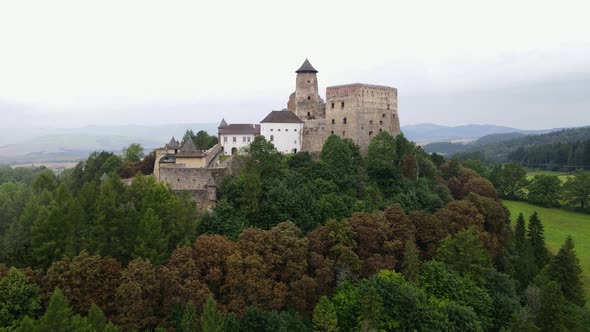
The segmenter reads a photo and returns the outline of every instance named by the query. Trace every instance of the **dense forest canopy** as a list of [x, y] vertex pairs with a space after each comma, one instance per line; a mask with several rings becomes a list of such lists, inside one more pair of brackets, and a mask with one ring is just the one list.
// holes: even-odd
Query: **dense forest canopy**
[[[353, 141], [330, 135], [318, 157], [307, 154], [282, 155], [260, 135], [252, 142], [247, 156], [240, 156], [243, 166], [239, 174], [226, 178], [220, 188], [217, 205], [199, 216], [188, 193], [177, 193], [148, 175], [150, 153], [141, 160], [136, 152], [125, 158], [104, 152], [95, 153], [71, 171], [58, 176], [43, 169], [30, 181], [7, 181], [0, 186], [0, 330], [47, 331], [54, 329], [96, 331], [147, 330], [206, 331], [414, 331], [584, 330], [590, 326], [590, 313], [585, 305], [575, 244], [569, 238], [555, 257], [545, 248], [543, 224], [537, 215], [518, 216], [513, 230], [511, 219], [498, 197], [519, 191], [505, 186], [499, 191], [476, 170], [425, 152], [401, 135], [395, 138], [382, 131], [372, 141], [365, 157]], [[137, 174], [129, 185], [122, 184], [121, 176], [133, 171]]]
[[479, 160], [485, 163], [506, 162], [517, 163], [526, 167], [550, 170], [557, 170], [570, 171], [578, 169], [590, 170], [590, 126], [572, 129], [562, 130], [540, 135], [524, 135], [516, 134], [517, 138], [511, 139], [511, 134], [504, 134], [485, 137], [471, 144], [449, 143], [445, 142], [428, 144], [424, 149], [434, 152], [444, 152], [459, 160]]

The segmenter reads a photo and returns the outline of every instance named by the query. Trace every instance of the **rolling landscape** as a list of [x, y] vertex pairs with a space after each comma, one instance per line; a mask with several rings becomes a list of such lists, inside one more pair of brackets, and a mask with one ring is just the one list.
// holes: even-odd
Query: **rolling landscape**
[[586, 2], [492, 1], [413, 2], [409, 1], [199, 1], [106, 0], [94, 2], [25, 0], [0, 3], [0, 332], [590, 332], [590, 33], [589, 7]]

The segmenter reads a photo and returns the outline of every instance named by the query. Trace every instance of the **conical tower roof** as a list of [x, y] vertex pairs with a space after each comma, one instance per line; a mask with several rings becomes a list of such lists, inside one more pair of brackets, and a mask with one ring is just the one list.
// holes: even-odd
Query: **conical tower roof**
[[218, 127], [218, 129], [224, 128], [228, 126], [227, 122], [222, 118], [222, 120]]
[[201, 157], [205, 156], [205, 153], [204, 153], [196, 147], [192, 139], [187, 139], [183, 146], [180, 149], [177, 154], [178, 157]]
[[297, 73], [316, 73], [318, 72], [311, 64], [307, 58], [306, 58], [304, 62], [301, 66], [296, 72]]
[[176, 149], [180, 148], [178, 141], [177, 142], [173, 136], [170, 141], [166, 146], [169, 149]]

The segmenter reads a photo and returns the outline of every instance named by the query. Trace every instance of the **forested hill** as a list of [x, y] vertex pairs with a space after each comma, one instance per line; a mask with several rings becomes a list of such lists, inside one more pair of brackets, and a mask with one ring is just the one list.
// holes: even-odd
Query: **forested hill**
[[[484, 137], [475, 143], [466, 145], [448, 143], [441, 147], [452, 151], [448, 153], [459, 160], [474, 159], [489, 162], [515, 162], [526, 166], [546, 168], [590, 168], [590, 127], [571, 128], [540, 135], [527, 135], [505, 140], [506, 136], [502, 137]], [[426, 145], [425, 150], [434, 152], [438, 147], [440, 152], [441, 146], [433, 145]], [[501, 140], [497, 143], [481, 144], [486, 141]]]

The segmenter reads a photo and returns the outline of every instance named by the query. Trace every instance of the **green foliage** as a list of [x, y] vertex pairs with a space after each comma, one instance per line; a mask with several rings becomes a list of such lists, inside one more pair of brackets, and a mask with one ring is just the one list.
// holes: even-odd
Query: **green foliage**
[[223, 330], [223, 316], [217, 308], [217, 304], [213, 297], [209, 296], [205, 304], [202, 315], [200, 319], [200, 331], [205, 332], [217, 332]]
[[334, 306], [328, 297], [322, 296], [314, 309], [313, 314], [313, 331], [338, 332], [338, 325], [336, 312]]
[[68, 301], [60, 290], [56, 289], [51, 296], [49, 303], [44, 315], [39, 318], [37, 329], [40, 331], [68, 331], [74, 328], [72, 320], [73, 313], [72, 309], [69, 305]]
[[557, 176], [540, 174], [534, 176], [528, 187], [528, 200], [530, 203], [546, 207], [559, 207], [560, 205], [559, 201], [562, 189], [561, 182]]
[[162, 230], [162, 223], [152, 208], [148, 208], [145, 214], [138, 225], [138, 232], [134, 252], [134, 256], [149, 259], [153, 264], [158, 265], [162, 263], [167, 258], [167, 252], [168, 240]]
[[563, 185], [564, 193], [564, 197], [570, 204], [574, 205], [578, 205], [583, 210], [587, 208], [590, 200], [590, 172], [578, 172], [574, 177], [570, 177]]
[[418, 249], [414, 241], [406, 241], [404, 248], [402, 266], [401, 272], [404, 277], [409, 281], [416, 281], [420, 267], [420, 262]]
[[39, 173], [47, 169], [43, 166], [39, 167], [15, 167], [15, 168], [8, 166], [0, 166], [0, 185], [9, 182], [19, 183], [30, 184], [37, 175]]
[[202, 130], [200, 130], [192, 138], [194, 142], [196, 147], [201, 150], [208, 150], [216, 144], [217, 144], [218, 138], [214, 135], [209, 135], [206, 131]]
[[468, 276], [480, 284], [484, 283], [487, 276], [492, 270], [491, 260], [488, 252], [484, 249], [478, 236], [474, 233], [473, 229], [468, 229], [459, 232], [452, 236], [450, 235], [442, 241], [436, 256], [437, 260], [446, 263], [456, 271], [463, 275]]
[[542, 223], [539, 217], [537, 212], [535, 211], [529, 218], [527, 238], [530, 243], [535, 260], [536, 266], [540, 268], [545, 266], [549, 259], [549, 254], [546, 247], [545, 243], [544, 228]]
[[141, 144], [135, 143], [133, 143], [123, 149], [123, 157], [125, 161], [135, 162], [139, 162], [144, 156], [144, 150]]
[[523, 247], [524, 243], [525, 245], [526, 236], [525, 219], [523, 214], [521, 213], [520, 212], [517, 218], [515, 227], [514, 231], [514, 235], [515, 245], [517, 249], [518, 250]]
[[554, 281], [559, 287], [566, 299], [579, 306], [583, 307], [585, 303], [584, 296], [584, 291], [581, 279], [582, 270], [580, 266], [580, 263], [575, 251], [573, 239], [569, 235], [560, 249], [558, 253], [550, 262], [547, 267], [546, 272], [548, 279]]
[[26, 316], [35, 316], [41, 307], [40, 303], [39, 290], [38, 286], [30, 283], [25, 275], [15, 268], [11, 268], [6, 275], [0, 281], [0, 327], [12, 326]]
[[199, 331], [199, 323], [197, 315], [196, 308], [191, 300], [185, 306], [179, 328], [178, 329], [179, 332], [195, 332]]
[[524, 197], [524, 190], [527, 186], [528, 182], [525, 169], [518, 164], [514, 163], [503, 164], [499, 164], [494, 167], [490, 173], [489, 178], [494, 185], [501, 197], [509, 199], [518, 199]]

